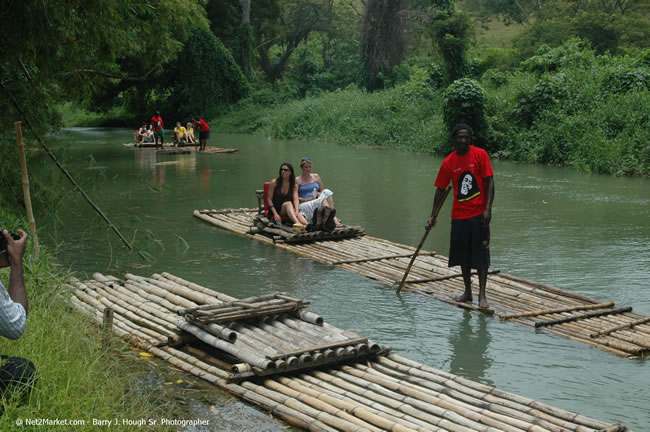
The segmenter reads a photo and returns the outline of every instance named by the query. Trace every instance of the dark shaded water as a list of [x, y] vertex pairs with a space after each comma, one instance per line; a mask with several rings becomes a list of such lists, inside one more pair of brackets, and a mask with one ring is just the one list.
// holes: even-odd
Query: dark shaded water
[[[420, 241], [431, 206], [434, 180], [441, 159], [432, 156], [384, 150], [346, 148], [318, 142], [279, 141], [257, 136], [213, 134], [210, 145], [240, 148], [239, 154], [157, 155], [154, 151], [129, 149], [120, 144], [131, 140], [130, 130], [78, 129], [64, 131], [63, 138], [70, 143], [74, 163], [95, 186], [91, 195], [123, 233], [154, 259], [149, 264], [136, 253], [126, 251], [85, 202], [76, 198], [60, 216], [61, 224], [53, 231], [56, 241], [66, 241], [61, 259], [76, 272], [133, 273], [144, 275], [166, 271], [240, 298], [279, 290], [312, 300], [312, 307], [332, 324], [367, 336], [416, 361], [601, 420], [623, 423], [639, 431], [650, 430], [650, 377], [648, 361], [623, 359], [582, 344], [459, 309], [410, 293], [398, 297], [386, 285], [222, 231], [191, 216], [194, 209], [257, 206], [254, 190], [275, 175], [281, 162], [290, 161], [296, 168], [301, 157], [310, 156], [328, 188], [333, 189], [338, 214], [345, 223], [364, 226], [367, 234], [414, 246]], [[493, 267], [529, 279], [536, 280], [650, 314], [650, 185], [647, 180], [582, 174], [570, 170], [494, 161], [496, 193], [492, 227]], [[282, 429], [252, 416], [246, 406], [230, 404], [229, 417], [251, 418], [248, 426], [224, 421], [213, 429]], [[424, 248], [448, 253], [449, 204], [435, 229]]]

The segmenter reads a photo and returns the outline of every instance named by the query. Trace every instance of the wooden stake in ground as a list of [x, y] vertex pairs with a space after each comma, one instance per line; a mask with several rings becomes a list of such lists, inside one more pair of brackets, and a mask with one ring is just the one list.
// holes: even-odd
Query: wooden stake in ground
[[[425, 232], [411, 259], [409, 264], [399, 285], [397, 289], [397, 293], [399, 294], [407, 278], [411, 268], [417, 256], [427, 237], [433, 226], [431, 226], [425, 230]], [[444, 193], [437, 208], [434, 211], [433, 216], [435, 221], [447, 197], [451, 190], [451, 187], [448, 187]]]
[[34, 250], [34, 258], [38, 259], [40, 255], [40, 247], [36, 231], [35, 221], [32, 208], [27, 167], [21, 126], [21, 121], [16, 121], [15, 126], [17, 141], [17, 145], [19, 153], [20, 169], [21, 167], [23, 193], [27, 214], [29, 220], [31, 233], [33, 238]]

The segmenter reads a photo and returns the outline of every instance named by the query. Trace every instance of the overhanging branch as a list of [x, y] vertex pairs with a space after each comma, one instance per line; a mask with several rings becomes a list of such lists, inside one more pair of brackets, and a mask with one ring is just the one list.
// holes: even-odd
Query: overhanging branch
[[147, 80], [150, 74], [155, 70], [161, 66], [161, 63], [157, 63], [148, 71], [144, 75], [137, 77], [118, 75], [96, 70], [90, 69], [77, 69], [72, 72], [75, 73], [85, 73], [97, 75], [102, 76], [107, 78], [116, 79], [124, 81], [143, 81]]

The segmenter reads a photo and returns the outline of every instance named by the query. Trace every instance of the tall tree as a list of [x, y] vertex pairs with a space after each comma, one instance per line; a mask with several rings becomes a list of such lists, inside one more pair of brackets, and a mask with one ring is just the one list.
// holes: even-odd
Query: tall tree
[[[3, 42], [0, 53], [0, 78], [4, 86], [24, 103], [23, 108], [31, 113], [32, 120], [45, 120], [43, 125], [53, 123], [53, 102], [72, 99], [83, 100], [95, 91], [118, 82], [143, 83], [161, 71], [166, 63], [177, 56], [193, 27], [208, 28], [201, 0], [153, 0], [147, 3], [127, 0], [107, 0], [100, 2], [89, 2], [81, 0], [61, 0], [56, 2], [39, 2], [31, 1], [11, 2], [2, 10], [3, 24], [0, 30], [0, 38]], [[19, 118], [7, 102], [0, 105], [0, 117], [6, 122]]]
[[384, 87], [382, 76], [390, 75], [394, 66], [399, 65], [405, 53], [404, 29], [402, 17], [402, 12], [410, 8], [410, 0], [368, 0], [366, 6], [361, 45], [362, 72], [361, 79], [362, 85], [370, 91], [380, 89]]
[[253, 30], [250, 20], [251, 4], [253, 0], [239, 0], [242, 10], [242, 16], [241, 23], [237, 30], [236, 39], [236, 44], [233, 50], [235, 55], [236, 60], [245, 76], [250, 80], [253, 78], [253, 68], [252, 64], [253, 60], [253, 45], [254, 41]]
[[269, 15], [266, 22], [254, 29], [258, 34], [258, 44], [259, 63], [268, 81], [275, 82], [281, 78], [292, 54], [302, 41], [306, 39], [311, 32], [321, 30], [327, 27], [332, 17], [332, 10], [333, 0], [286, 0], [277, 5], [277, 14]]

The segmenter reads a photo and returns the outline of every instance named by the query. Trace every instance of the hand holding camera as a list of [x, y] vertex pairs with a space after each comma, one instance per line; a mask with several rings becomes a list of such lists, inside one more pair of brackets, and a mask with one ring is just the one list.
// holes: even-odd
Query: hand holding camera
[[4, 229], [1, 229], [0, 242], [0, 267], [5, 267], [15, 263], [21, 263], [26, 247], [27, 233], [20, 228], [17, 233], [11, 233]]

